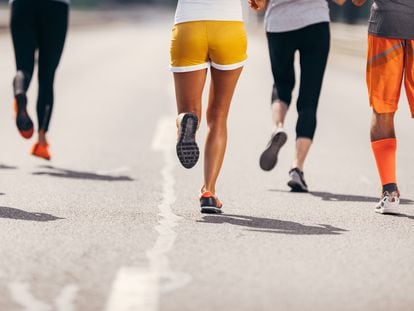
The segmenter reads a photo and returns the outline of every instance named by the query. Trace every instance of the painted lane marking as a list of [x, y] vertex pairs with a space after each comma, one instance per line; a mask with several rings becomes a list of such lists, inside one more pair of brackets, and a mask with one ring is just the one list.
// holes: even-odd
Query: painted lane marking
[[59, 295], [55, 300], [55, 304], [57, 308], [58, 311], [75, 311], [75, 299], [79, 289], [76, 285], [72, 284], [71, 284], [64, 287]]
[[107, 306], [107, 310], [126, 311], [135, 311], [144, 310], [151, 311], [158, 310], [159, 293], [158, 284], [158, 276], [151, 271], [135, 268], [124, 268], [126, 267], [120, 269], [117, 275], [113, 285], [111, 297]]
[[9, 289], [12, 297], [15, 302], [23, 307], [25, 311], [49, 311], [53, 310], [62, 311], [75, 311], [74, 301], [79, 288], [74, 284], [68, 285], [63, 288], [58, 296], [55, 301], [56, 308], [54, 308], [50, 305], [38, 299], [31, 293], [31, 289], [29, 283], [21, 282], [13, 282], [9, 284]]
[[172, 206], [176, 200], [174, 188], [175, 182], [173, 172], [177, 162], [175, 158], [175, 143], [176, 137], [175, 116], [161, 118], [158, 122], [157, 126], [151, 146], [152, 150], [163, 153], [164, 165], [161, 171], [162, 179], [162, 198], [158, 208], [159, 221], [155, 228], [159, 235], [153, 247], [146, 252], [149, 263], [148, 267], [144, 269], [131, 267], [127, 268], [121, 268], [117, 275], [113, 284], [109, 301], [106, 311], [124, 311], [128, 310], [141, 311], [156, 311], [159, 307], [158, 303], [161, 293], [170, 291], [186, 285], [191, 279], [188, 275], [175, 272], [171, 269], [167, 255], [173, 248], [177, 235], [174, 229], [182, 218], [176, 215], [172, 210]]
[[9, 289], [12, 297], [14, 301], [23, 307], [25, 311], [50, 311], [53, 309], [49, 305], [39, 300], [32, 295], [30, 291], [30, 286], [28, 283], [18, 282], [14, 282], [9, 284]]

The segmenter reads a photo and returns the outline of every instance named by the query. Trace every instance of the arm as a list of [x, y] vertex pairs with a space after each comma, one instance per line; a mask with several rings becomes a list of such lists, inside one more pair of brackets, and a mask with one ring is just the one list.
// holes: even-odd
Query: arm
[[256, 11], [261, 11], [266, 9], [268, 4], [269, 0], [248, 0], [248, 3], [251, 8]]
[[353, 4], [356, 6], [363, 6], [361, 5], [365, 4], [366, 0], [352, 0]]

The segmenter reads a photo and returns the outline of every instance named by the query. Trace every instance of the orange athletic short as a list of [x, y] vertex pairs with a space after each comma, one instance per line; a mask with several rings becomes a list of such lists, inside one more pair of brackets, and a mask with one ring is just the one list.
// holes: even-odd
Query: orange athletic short
[[370, 104], [377, 113], [391, 113], [397, 111], [403, 78], [405, 84], [405, 88], [413, 119], [414, 117], [414, 40], [405, 40], [374, 36], [370, 34], [368, 38], [368, 49], [367, 72], [366, 78], [368, 87]]

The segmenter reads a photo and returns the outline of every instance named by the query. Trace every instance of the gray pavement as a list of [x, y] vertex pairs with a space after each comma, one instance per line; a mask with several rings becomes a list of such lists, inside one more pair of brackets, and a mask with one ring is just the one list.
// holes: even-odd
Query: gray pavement
[[[182, 170], [174, 156], [174, 96], [171, 76], [167, 69], [171, 14], [149, 15], [145, 20], [116, 21], [109, 24], [72, 29], [56, 82], [56, 106], [50, 132], [53, 160], [49, 163], [30, 157], [28, 152], [33, 142], [20, 139], [13, 124], [10, 83], [14, 69], [11, 43], [7, 33], [0, 34], [0, 140], [3, 146], [0, 156], [0, 233], [0, 310], [201, 310], [413, 310], [414, 306], [414, 191], [412, 137], [414, 127], [403, 95], [397, 119], [399, 143], [398, 172], [403, 200], [400, 216], [382, 216], [372, 212], [379, 193], [378, 179], [370, 150], [368, 133], [370, 113], [364, 81], [365, 60], [359, 51], [363, 51], [364, 40], [349, 40], [353, 47], [344, 46], [342, 29], [332, 29], [335, 39], [322, 95], [317, 136], [306, 167], [306, 176], [311, 190], [310, 194], [291, 194], [286, 186], [288, 170], [293, 154], [295, 111], [291, 111], [287, 120], [289, 138], [276, 169], [268, 174], [258, 168], [258, 158], [270, 134], [269, 96], [272, 84], [264, 35], [257, 29], [250, 29], [249, 62], [240, 81], [229, 121], [229, 146], [218, 189], [226, 213], [220, 216], [202, 215], [198, 212], [197, 196], [201, 183], [201, 162], [192, 170]], [[30, 88], [31, 110], [34, 115], [35, 82]], [[203, 122], [199, 136], [200, 145], [204, 143], [205, 127]]]

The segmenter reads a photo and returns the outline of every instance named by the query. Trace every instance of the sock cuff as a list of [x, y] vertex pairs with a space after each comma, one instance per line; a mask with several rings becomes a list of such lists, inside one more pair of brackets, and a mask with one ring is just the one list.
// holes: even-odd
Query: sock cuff
[[372, 149], [375, 150], [394, 149], [396, 149], [397, 145], [397, 139], [395, 138], [386, 138], [388, 139], [383, 139], [371, 142]]

